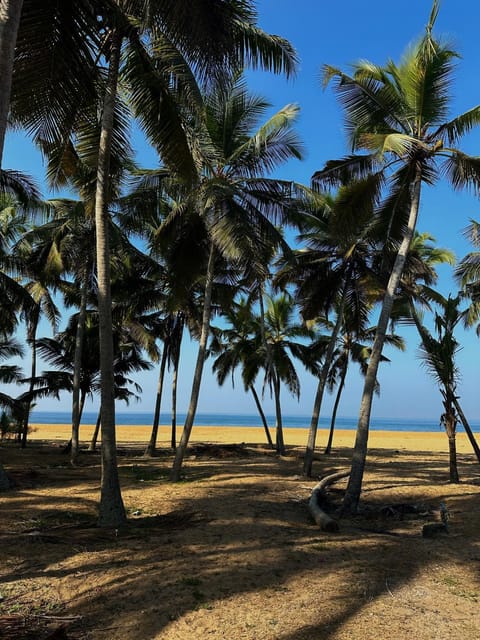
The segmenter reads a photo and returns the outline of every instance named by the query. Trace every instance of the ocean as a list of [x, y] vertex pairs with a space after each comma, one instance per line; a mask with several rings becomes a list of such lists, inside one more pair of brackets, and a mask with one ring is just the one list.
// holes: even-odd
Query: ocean
[[[438, 420], [414, 419], [372, 418], [370, 426], [371, 430], [402, 431], [433, 432], [442, 432], [444, 428], [440, 426]], [[195, 424], [202, 426], [263, 427], [260, 418], [256, 415], [221, 413], [200, 413], [196, 415]], [[57, 412], [33, 411], [29, 422], [43, 424], [69, 424], [71, 420], [71, 412]], [[118, 425], [150, 425], [152, 421], [152, 414], [148, 412], [117, 412], [116, 421]], [[310, 428], [310, 416], [293, 416], [285, 415], [283, 419], [283, 427], [288, 428]], [[337, 429], [355, 430], [357, 425], [357, 419], [353, 417], [338, 417], [336, 423]], [[91, 412], [85, 412], [82, 419], [82, 424], [95, 424], [98, 414]], [[171, 421], [170, 414], [161, 414], [160, 425], [169, 425]], [[320, 419], [319, 428], [326, 429], [330, 427], [330, 418]], [[480, 432], [480, 422], [474, 420], [470, 425], [474, 432]], [[178, 413], [177, 418], [177, 424], [180, 429], [186, 414]], [[271, 428], [275, 425], [275, 417], [270, 415], [266, 417]], [[457, 428], [460, 431], [464, 430], [460, 423]]]

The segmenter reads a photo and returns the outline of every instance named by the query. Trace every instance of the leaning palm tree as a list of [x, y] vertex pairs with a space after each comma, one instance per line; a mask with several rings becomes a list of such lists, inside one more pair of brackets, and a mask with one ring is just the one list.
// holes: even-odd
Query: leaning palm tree
[[330, 66], [324, 68], [324, 82], [335, 81], [335, 89], [345, 109], [347, 129], [353, 150], [367, 150], [366, 155], [351, 155], [339, 161], [330, 162], [313, 177], [319, 183], [337, 184], [368, 173], [378, 177], [379, 188], [387, 189], [383, 207], [390, 213], [385, 230], [390, 244], [401, 229], [396, 256], [384, 295], [375, 339], [365, 381], [361, 403], [351, 470], [343, 507], [344, 512], [357, 512], [366, 459], [372, 399], [385, 336], [393, 304], [417, 221], [422, 183], [434, 184], [440, 175], [447, 177], [455, 189], [471, 185], [480, 189], [480, 165], [477, 158], [466, 155], [455, 146], [464, 134], [480, 123], [480, 107], [476, 107], [457, 117], [449, 120], [450, 87], [457, 55], [451, 48], [434, 37], [432, 32], [438, 13], [438, 1], [434, 0], [429, 22], [424, 35], [415, 46], [409, 48], [399, 64], [389, 61], [384, 67], [365, 61], [356, 64], [352, 76]]

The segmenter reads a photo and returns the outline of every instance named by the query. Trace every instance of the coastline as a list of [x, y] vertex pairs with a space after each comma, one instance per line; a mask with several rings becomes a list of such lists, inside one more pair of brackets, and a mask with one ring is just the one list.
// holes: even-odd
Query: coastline
[[[382, 449], [412, 451], [448, 452], [448, 441], [445, 432], [383, 431], [371, 430], [369, 438], [369, 449]], [[193, 426], [190, 442], [206, 442], [227, 444], [241, 443], [264, 444], [266, 439], [263, 427], [245, 427]], [[29, 438], [33, 440], [41, 440], [66, 442], [70, 437], [71, 426], [67, 424], [48, 424], [32, 423]], [[117, 443], [147, 443], [150, 437], [151, 425], [117, 425]], [[304, 446], [307, 440], [308, 429], [296, 428], [284, 428], [285, 445]], [[338, 429], [334, 436], [334, 448], [354, 447], [355, 431]], [[471, 452], [471, 446], [464, 432], [460, 431], [457, 435], [457, 453], [462, 454]], [[170, 447], [170, 427], [161, 424], [157, 441], [159, 447]], [[95, 425], [82, 425], [80, 429], [80, 442], [85, 445], [90, 441]], [[317, 448], [320, 452], [327, 442], [328, 430], [319, 428], [317, 439]], [[181, 437], [182, 427], [177, 429], [177, 440]], [[274, 429], [270, 430], [274, 440]]]

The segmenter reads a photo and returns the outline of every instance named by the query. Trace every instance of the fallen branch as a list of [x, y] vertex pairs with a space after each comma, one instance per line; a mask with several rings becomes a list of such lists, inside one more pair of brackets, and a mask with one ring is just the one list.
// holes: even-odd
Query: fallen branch
[[349, 476], [349, 470], [332, 474], [325, 477], [313, 488], [308, 504], [309, 510], [315, 522], [323, 531], [336, 532], [339, 530], [338, 522], [325, 513], [320, 507], [323, 498], [326, 490], [329, 486], [341, 479]]

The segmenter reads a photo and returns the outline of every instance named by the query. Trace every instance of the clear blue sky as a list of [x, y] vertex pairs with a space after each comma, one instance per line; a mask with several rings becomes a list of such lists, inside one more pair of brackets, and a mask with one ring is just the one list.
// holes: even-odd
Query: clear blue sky
[[[321, 66], [326, 63], [348, 70], [348, 64], [364, 58], [382, 65], [389, 57], [397, 61], [407, 45], [421, 35], [431, 9], [431, 0], [405, 0], [395, 3], [380, 0], [329, 2], [313, 0], [260, 0], [257, 4], [260, 26], [267, 31], [288, 38], [297, 49], [301, 65], [296, 78], [288, 80], [265, 73], [248, 73], [249, 85], [253, 91], [266, 97], [272, 104], [272, 112], [291, 102], [300, 104], [301, 113], [297, 129], [304, 143], [306, 152], [304, 162], [291, 162], [276, 175], [308, 184], [311, 176], [326, 160], [344, 155], [347, 151], [342, 125], [342, 114], [331, 89], [322, 90], [319, 79]], [[407, 353], [388, 353], [392, 360], [391, 364], [382, 365], [380, 370], [381, 396], [374, 401], [373, 416], [404, 418], [437, 418], [442, 411], [440, 394], [416, 358], [418, 340], [414, 331], [404, 332], [408, 347]], [[480, 55], [478, 28], [480, 21], [480, 6], [474, 1], [443, 0], [435, 31], [446, 38], [461, 55], [453, 89], [452, 116], [480, 103], [480, 89], [477, 81]], [[438, 244], [452, 249], [460, 259], [470, 249], [460, 233], [471, 217], [480, 221], [480, 203], [473, 195], [454, 193], [445, 183], [423, 191], [418, 231], [427, 231], [436, 237]], [[228, 383], [220, 390], [210, 373], [211, 363], [207, 362], [199, 406], [201, 412], [255, 413], [253, 401], [243, 393], [240, 379], [233, 391]], [[480, 418], [480, 404], [478, 388], [478, 360], [480, 344], [473, 331], [460, 337], [464, 347], [458, 358], [463, 380], [460, 391], [465, 412], [472, 420]], [[43, 171], [38, 155], [32, 152], [29, 143], [17, 135], [9, 135], [5, 156], [4, 167], [23, 169], [41, 180]], [[309, 415], [317, 382], [303, 373], [301, 403], [283, 393], [284, 414]], [[185, 345], [179, 393], [179, 411], [185, 410], [188, 402], [196, 345]], [[339, 414], [345, 416], [356, 416], [363, 382], [352, 371]], [[150, 411], [153, 407], [156, 382], [156, 371], [139, 379], [144, 391], [142, 404], [131, 405], [130, 410]], [[154, 156], [136, 135], [135, 142], [140, 162], [147, 166], [155, 164]], [[448, 267], [440, 269], [440, 287], [444, 294], [457, 291]], [[480, 130], [465, 140], [462, 148], [472, 154], [480, 154]], [[44, 410], [69, 409], [67, 401], [60, 407], [52, 400], [44, 400], [37, 407]], [[328, 397], [321, 415], [328, 415], [332, 400]], [[266, 398], [266, 410], [273, 414], [273, 403]], [[162, 408], [169, 410], [169, 392]], [[119, 404], [118, 411], [124, 411], [124, 405]]]

